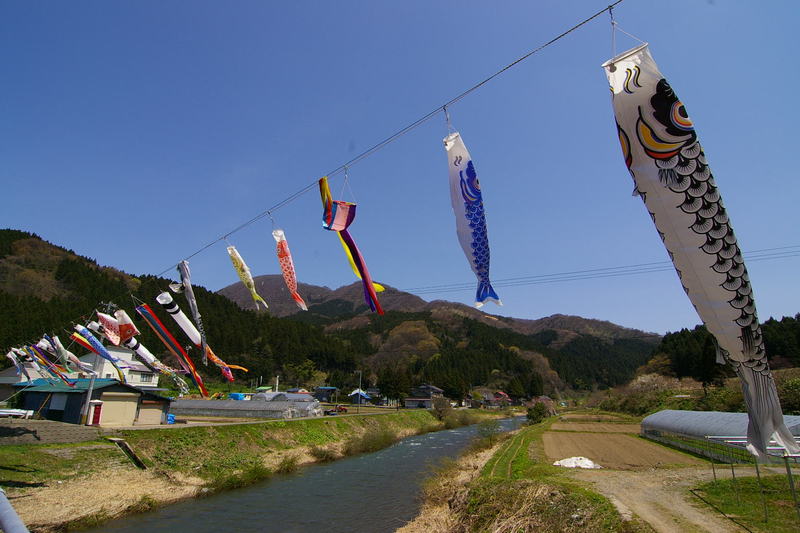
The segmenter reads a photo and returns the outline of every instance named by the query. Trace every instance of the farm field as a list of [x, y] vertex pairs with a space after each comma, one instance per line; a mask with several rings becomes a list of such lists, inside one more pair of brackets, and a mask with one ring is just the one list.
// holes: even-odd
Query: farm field
[[707, 462], [638, 437], [639, 424], [613, 423], [614, 416], [605, 415], [585, 415], [576, 413], [562, 417], [565, 421], [555, 423], [541, 436], [544, 453], [550, 462], [576, 456], [586, 457], [603, 467], [597, 470], [575, 469], [569, 473], [572, 478], [591, 485], [594, 489], [608, 498], [625, 518], [637, 516], [658, 532], [677, 532], [692, 531], [720, 533], [738, 530], [733, 524], [691, 499], [688, 489], [712, 477]]
[[552, 461], [578, 456], [586, 457], [605, 468], [624, 470], [639, 470], [671, 465], [702, 465], [703, 461], [684, 454], [644, 440], [632, 435], [613, 433], [548, 431], [543, 436], [544, 450], [547, 457]]
[[564, 420], [585, 421], [615, 421], [617, 422], [625, 420], [622, 416], [607, 414], [571, 413], [567, 413], [560, 416], [559, 418]]
[[597, 423], [572, 422], [566, 423], [562, 422], [558, 422], [551, 425], [551, 430], [556, 431], [590, 432], [617, 433], [638, 434], [641, 427], [637, 424]]

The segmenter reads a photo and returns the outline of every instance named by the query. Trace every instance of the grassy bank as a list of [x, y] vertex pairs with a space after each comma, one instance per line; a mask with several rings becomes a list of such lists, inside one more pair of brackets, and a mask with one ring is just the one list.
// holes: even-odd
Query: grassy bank
[[[750, 531], [769, 533], [788, 533], [800, 530], [800, 518], [794, 504], [786, 475], [762, 475], [760, 486], [756, 477], [737, 477], [736, 481], [729, 479], [722, 479], [702, 485], [693, 491], [694, 494]], [[766, 502], [767, 512], [766, 521], [764, 511], [764, 502]]]
[[[565, 475], [564, 470], [551, 466], [545, 458], [541, 444], [541, 436], [555, 419], [551, 419], [541, 424], [526, 427], [512, 434], [495, 437], [497, 443], [485, 438], [477, 443], [458, 461], [448, 463], [425, 485], [426, 506], [421, 517], [401, 531], [405, 533], [414, 533], [435, 529], [439, 531], [505, 532], [528, 531], [552, 532], [605, 531], [631, 532], [650, 531], [640, 522], [623, 521], [613, 505], [605, 498], [580, 486]], [[489, 446], [489, 453], [482, 452]]]
[[327, 461], [383, 448], [406, 436], [473, 423], [482, 417], [479, 413], [453, 412], [439, 420], [427, 410], [408, 410], [378, 415], [336, 417], [228, 425], [168, 428], [119, 432], [145, 464], [148, 470], [137, 470], [119, 449], [105, 441], [75, 444], [0, 446], [0, 484], [6, 491], [13, 505], [31, 531], [72, 531], [183, 499], [248, 485], [277, 473], [292, 471], [303, 464]]
[[299, 464], [321, 460], [328, 460], [382, 448], [405, 436], [440, 429], [444, 426], [427, 411], [405, 411], [377, 416], [330, 417], [250, 424], [183, 428], [179, 430], [154, 429], [120, 432], [149, 468], [169, 472], [176, 472], [200, 478], [210, 489], [225, 488], [247, 484], [276, 472], [289, 471]]

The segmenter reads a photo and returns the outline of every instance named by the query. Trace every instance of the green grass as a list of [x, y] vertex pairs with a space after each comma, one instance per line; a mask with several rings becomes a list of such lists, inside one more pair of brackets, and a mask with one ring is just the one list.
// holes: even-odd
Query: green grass
[[523, 428], [515, 434], [507, 437], [500, 448], [484, 467], [479, 478], [471, 485], [466, 507], [462, 512], [467, 530], [475, 532], [499, 529], [506, 531], [573, 532], [584, 531], [610, 531], [627, 532], [650, 531], [648, 526], [639, 521], [625, 522], [611, 503], [604, 497], [579, 485], [567, 477], [563, 469], [550, 465], [543, 452], [542, 436], [558, 418], [550, 418], [541, 423]]
[[123, 436], [150, 468], [180, 472], [199, 477], [208, 482], [216, 483], [218, 479], [240, 472], [249, 471], [262, 464], [266, 454], [301, 446], [320, 447], [330, 443], [350, 440], [353, 435], [395, 433], [397, 429], [425, 430], [436, 422], [428, 411], [402, 411], [381, 416], [316, 418], [288, 421], [271, 421], [258, 424], [250, 424], [183, 428], [166, 430], [123, 431]]
[[[761, 489], [757, 477], [737, 477], [735, 482], [730, 479], [720, 480], [702, 485], [693, 492], [722, 512], [753, 531], [768, 533], [800, 532], [800, 518], [795, 508], [786, 475], [762, 475], [761, 479], [764, 490], [764, 498], [767, 504], [767, 523], [765, 519]], [[796, 475], [795, 480], [796, 489], [800, 489], [798, 482], [800, 480]]]
[[[202, 479], [212, 491], [246, 485], [273, 474], [264, 464], [264, 459], [272, 454], [301, 446], [321, 447], [334, 442], [342, 442], [365, 433], [379, 436], [390, 433], [394, 436], [402, 429], [417, 433], [443, 427], [427, 410], [394, 412], [383, 416], [335, 417], [288, 421], [272, 421], [259, 424], [251, 424], [128, 431], [119, 432], [150, 469], [156, 472], [178, 472]], [[78, 477], [113, 466], [131, 467], [128, 459], [119, 448], [104, 440], [74, 444], [22, 445], [0, 446], [0, 487], [7, 489], [35, 488], [54, 481]], [[296, 466], [285, 463], [279, 468], [287, 472]], [[374, 443], [361, 450], [374, 449]]]
[[576, 533], [588, 531], [601, 531], [628, 532], [647, 531], [646, 527], [636, 522], [624, 522], [610, 502], [598, 495], [583, 489], [527, 479], [509, 481], [481, 478], [471, 486], [467, 503], [463, 511], [465, 530], [472, 532], [497, 531], [535, 531], [539, 533]]
[[484, 467], [481, 477], [486, 479], [497, 477], [504, 479], [537, 479], [550, 478], [560, 475], [564, 470], [549, 465], [544, 456], [543, 450], [540, 444], [543, 433], [548, 430], [553, 423], [557, 422], [557, 418], [550, 418], [540, 424], [525, 427], [508, 439], [501, 448]]

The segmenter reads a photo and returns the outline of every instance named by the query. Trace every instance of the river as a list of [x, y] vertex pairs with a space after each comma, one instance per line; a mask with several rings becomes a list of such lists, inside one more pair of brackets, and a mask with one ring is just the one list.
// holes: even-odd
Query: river
[[[380, 533], [394, 531], [419, 513], [421, 484], [431, 472], [431, 468], [444, 458], [457, 456], [476, 434], [477, 425], [409, 437], [381, 451], [299, 469], [296, 473], [275, 476], [263, 482], [240, 489], [228, 491], [205, 498], [185, 501], [147, 513], [130, 516], [106, 523], [91, 532], [154, 532], [158, 533], [247, 532], [271, 532], [294, 533], [327, 531], [336, 532]], [[516, 429], [524, 418], [500, 420], [502, 431]]]

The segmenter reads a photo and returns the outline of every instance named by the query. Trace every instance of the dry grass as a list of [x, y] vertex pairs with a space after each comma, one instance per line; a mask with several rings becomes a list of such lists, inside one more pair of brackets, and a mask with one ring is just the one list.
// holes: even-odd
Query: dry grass
[[400, 533], [417, 533], [446, 532], [457, 531], [460, 521], [459, 515], [452, 510], [465, 507], [469, 492], [469, 484], [479, 476], [483, 467], [505, 441], [501, 440], [493, 446], [478, 453], [467, 455], [456, 461], [445, 462], [438, 470], [435, 475], [425, 483], [423, 490], [425, 502], [420, 514], [413, 520], [396, 531]]
[[194, 496], [203, 484], [202, 480], [185, 476], [168, 477], [149, 471], [142, 471], [130, 466], [101, 471], [87, 477], [56, 482], [32, 491], [15, 491], [9, 498], [20, 517], [32, 531], [58, 531], [61, 524], [72, 522], [99, 514], [108, 519], [127, 514], [137, 509], [145, 497], [160, 504], [169, 503]]

